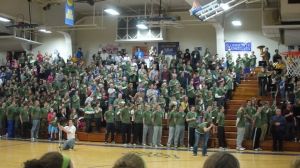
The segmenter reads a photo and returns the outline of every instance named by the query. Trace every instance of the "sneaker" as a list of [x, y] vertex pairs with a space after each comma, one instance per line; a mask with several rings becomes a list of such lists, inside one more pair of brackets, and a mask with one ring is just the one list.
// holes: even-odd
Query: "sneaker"
[[188, 149], [193, 150], [193, 147], [192, 146]]
[[106, 144], [109, 142], [105, 141], [105, 145]]
[[165, 146], [161, 144], [158, 146], [163, 147]]
[[205, 155], [201, 155], [204, 156], [208, 156], [208, 154], [203, 154]]
[[33, 138], [31, 138], [31, 142], [34, 142], [36, 140]]
[[172, 146], [169, 144], [167, 144], [167, 148], [170, 148]]
[[195, 153], [193, 153], [193, 156], [197, 156], [197, 154]]
[[259, 149], [257, 148], [255, 148], [254, 151], [259, 151]]
[[113, 144], [115, 144], [115, 141], [110, 142]]
[[153, 146], [156, 148], [158, 148], [158, 145]]
[[134, 146], [136, 146], [135, 142], [133, 145]]
[[143, 144], [143, 146], [148, 146], [145, 144]]
[[240, 151], [244, 151], [246, 149], [244, 147], [240, 147], [239, 149]]
[[259, 152], [260, 151], [264, 150], [262, 148], [258, 148]]
[[224, 150], [226, 148], [220, 147], [219, 146], [219, 150]]
[[122, 145], [125, 147], [127, 147], [127, 144], [125, 143]]

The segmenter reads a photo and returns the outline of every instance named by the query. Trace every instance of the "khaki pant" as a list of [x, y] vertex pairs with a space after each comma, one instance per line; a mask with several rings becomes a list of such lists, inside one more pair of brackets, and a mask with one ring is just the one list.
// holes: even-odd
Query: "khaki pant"
[[260, 141], [264, 141], [267, 131], [268, 127], [268, 124], [263, 124], [261, 127], [261, 132]]

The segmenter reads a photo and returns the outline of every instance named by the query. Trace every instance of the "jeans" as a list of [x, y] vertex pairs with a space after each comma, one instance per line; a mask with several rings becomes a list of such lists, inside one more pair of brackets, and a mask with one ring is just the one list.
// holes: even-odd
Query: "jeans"
[[145, 140], [148, 140], [148, 144], [150, 144], [151, 146], [152, 142], [153, 131], [153, 127], [152, 125], [148, 125], [144, 124], [143, 127], [143, 144], [147, 144], [147, 141]]
[[32, 120], [31, 136], [31, 138], [38, 138], [39, 129], [40, 125], [40, 120]]
[[192, 147], [194, 146], [195, 140], [195, 128], [189, 127], [189, 146]]
[[218, 131], [217, 135], [218, 137], [219, 147], [221, 147], [226, 148], [227, 146], [225, 135], [224, 127], [222, 126], [218, 126]]
[[154, 146], [158, 145], [157, 146], [161, 144], [162, 130], [162, 126], [154, 126], [153, 137], [152, 142]]
[[73, 149], [75, 145], [75, 139], [68, 139], [70, 140], [66, 140], [63, 145], [63, 150]]
[[237, 127], [237, 139], [236, 146], [237, 148], [241, 148], [242, 147], [242, 143], [244, 139], [245, 131], [245, 127]]
[[198, 145], [201, 138], [202, 140], [202, 156], [205, 156], [207, 153], [207, 145], [209, 137], [209, 132], [207, 132], [203, 134], [199, 133], [200, 132], [195, 131], [195, 143], [193, 147], [193, 152], [196, 156], [198, 151]]
[[169, 127], [168, 141], [167, 144], [169, 146], [174, 145], [174, 141], [175, 131], [175, 127]]
[[174, 146], [176, 147], [185, 145], [184, 144], [184, 132], [185, 126], [183, 125], [176, 125], [175, 135]]
[[131, 143], [131, 124], [123, 123], [122, 124], [122, 143], [125, 144]]
[[141, 123], [135, 123], [133, 127], [133, 143], [137, 144], [141, 144], [142, 143], [143, 131], [143, 124]]
[[8, 138], [14, 138], [15, 125], [15, 121], [13, 120], [8, 120], [8, 125], [7, 130], [8, 134]]
[[114, 140], [115, 128], [115, 124], [113, 123], [107, 123], [106, 126], [105, 141], [106, 142], [108, 142], [108, 137], [110, 133], [111, 135], [111, 142], [115, 141]]
[[261, 148], [260, 147], [260, 140], [261, 132], [261, 128], [257, 128], [255, 127], [253, 131], [253, 149]]

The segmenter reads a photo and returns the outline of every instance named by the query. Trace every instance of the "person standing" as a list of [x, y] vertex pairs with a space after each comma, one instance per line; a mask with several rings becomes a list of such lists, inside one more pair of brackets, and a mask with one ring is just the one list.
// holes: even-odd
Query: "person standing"
[[159, 146], [164, 146], [161, 144], [162, 132], [162, 122], [164, 114], [164, 113], [161, 108], [159, 104], [157, 104], [156, 107], [156, 109], [153, 114], [152, 117], [154, 127], [153, 130], [154, 130], [153, 133], [153, 138], [152, 143], [153, 141], [153, 146], [157, 148]]
[[197, 122], [198, 115], [195, 111], [195, 107], [193, 106], [192, 106], [190, 111], [187, 113], [186, 118], [186, 122], [188, 123], [189, 133], [189, 145], [192, 149], [195, 142], [195, 129], [197, 125], [197, 124], [196, 120]]
[[139, 104], [141, 105], [138, 105], [137, 109], [134, 113], [134, 120], [133, 137], [133, 142], [134, 146], [136, 144], [140, 144], [142, 143], [143, 133], [143, 105]]
[[268, 131], [268, 126], [269, 116], [268, 118], [269, 113], [271, 110], [270, 105], [269, 107], [269, 102], [266, 101], [261, 112], [261, 135], [260, 140], [261, 142], [264, 141], [266, 135]]
[[265, 96], [266, 94], [267, 76], [268, 77], [267, 73], [265, 69], [266, 68], [261, 68], [261, 72], [259, 73], [258, 73], [259, 89], [259, 95], [261, 96]]
[[69, 120], [68, 122], [68, 126], [62, 127], [59, 123], [58, 125], [59, 129], [67, 134], [67, 139], [63, 144], [62, 149], [65, 150], [74, 149], [75, 143], [75, 139], [76, 127], [74, 125], [72, 120]]
[[143, 146], [146, 146], [147, 145], [147, 141], [148, 139], [148, 143], [151, 147], [152, 143], [153, 130], [152, 113], [152, 112], [150, 107], [151, 106], [147, 104], [144, 106], [146, 106], [143, 116]]
[[242, 147], [242, 143], [244, 139], [245, 131], [245, 104], [244, 104], [238, 109], [237, 114], [236, 126], [237, 128], [237, 140], [236, 149], [240, 151], [246, 150], [244, 149], [246, 148]]
[[109, 105], [108, 110], [105, 112], [104, 117], [104, 118], [106, 122], [106, 128], [105, 139], [105, 143], [108, 143], [108, 137], [110, 133], [111, 135], [111, 143], [115, 143], [114, 141], [115, 125], [115, 113], [113, 109], [112, 105]]
[[182, 106], [181, 108], [180, 106], [178, 114], [177, 112], [175, 118], [175, 126], [176, 124], [175, 133], [175, 137], [174, 144], [175, 148], [179, 147], [180, 146], [184, 146], [184, 139], [185, 123], [185, 119], [186, 115]]
[[7, 120], [7, 128], [8, 138], [14, 138], [15, 136], [15, 115], [18, 109], [17, 108], [17, 104], [16, 106], [15, 100], [12, 100], [11, 105], [9, 105], [6, 112]]
[[209, 133], [210, 131], [214, 126], [212, 122], [203, 122], [198, 124], [195, 130], [195, 142], [193, 148], [193, 155], [196, 156], [197, 156], [198, 149], [198, 145], [201, 138], [203, 143], [202, 148], [202, 156], [207, 156], [207, 144], [209, 137]]
[[1, 138], [4, 132], [4, 128], [3, 126], [4, 124], [3, 125], [4, 118], [6, 114], [5, 113], [5, 104], [2, 99], [1, 101], [0, 99], [0, 138]]
[[253, 118], [254, 124], [253, 135], [252, 133], [253, 141], [253, 150], [257, 151], [262, 150], [260, 147], [260, 138], [262, 131], [261, 129], [262, 125], [262, 113], [261, 115], [263, 108], [262, 104], [259, 103], [258, 106], [257, 111], [254, 115]]
[[227, 149], [227, 145], [225, 135], [224, 122], [225, 118], [224, 111], [224, 107], [222, 107], [224, 106], [220, 107], [220, 110], [218, 114], [216, 122], [218, 127], [217, 130], [217, 134], [218, 138], [219, 146], [220, 149], [225, 150], [226, 147]]
[[103, 119], [102, 108], [100, 106], [100, 101], [97, 101], [96, 106], [94, 109], [95, 111], [94, 118], [96, 125], [96, 131], [99, 132], [100, 132], [101, 126], [102, 121], [103, 123]]
[[86, 124], [86, 132], [88, 133], [92, 131], [92, 121], [94, 117], [95, 112], [92, 106], [91, 107], [91, 103], [89, 102], [84, 109], [84, 116]]
[[167, 147], [170, 148], [172, 144], [173, 146], [174, 144], [175, 128], [175, 123], [176, 109], [177, 109], [175, 105], [173, 106], [172, 107], [172, 108], [168, 115], [168, 119], [169, 131], [168, 138]]
[[282, 116], [281, 111], [280, 109], [276, 109], [276, 115], [272, 116], [270, 121], [272, 137], [273, 139], [273, 151], [283, 151], [283, 140], [286, 127], [286, 122], [285, 117]]
[[26, 105], [19, 107], [20, 114], [19, 118], [20, 116], [21, 128], [21, 137], [25, 139], [26, 137], [27, 139], [29, 135], [30, 125], [30, 121], [28, 108], [28, 104], [26, 103], [24, 104]]
[[125, 146], [131, 142], [131, 116], [130, 107], [129, 109], [128, 105], [120, 105], [123, 106], [121, 109], [120, 117], [122, 125], [122, 142], [124, 145]]
[[31, 117], [32, 121], [31, 136], [31, 141], [35, 141], [38, 137], [39, 130], [40, 124], [41, 113], [40, 106], [40, 102], [37, 100], [36, 99], [34, 106], [31, 107]]

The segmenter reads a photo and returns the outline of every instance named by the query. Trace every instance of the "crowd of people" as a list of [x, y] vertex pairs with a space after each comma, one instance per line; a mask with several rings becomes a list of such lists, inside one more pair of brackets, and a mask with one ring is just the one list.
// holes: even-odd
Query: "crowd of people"
[[[75, 124], [78, 129], [83, 129], [87, 132], [100, 131], [101, 127], [106, 126], [105, 142], [115, 143], [115, 133], [122, 134], [122, 144], [127, 145], [131, 144], [148, 145], [156, 147], [161, 146], [163, 120], [168, 119], [169, 133], [167, 147], [184, 147], [185, 129], [189, 134], [189, 141], [187, 146], [193, 148], [193, 153], [197, 156], [198, 141], [203, 138], [202, 155], [206, 155], [207, 142], [211, 133], [217, 132], [220, 148], [227, 148], [224, 130], [224, 122], [226, 114], [226, 102], [231, 99], [233, 90], [244, 80], [248, 80], [250, 76], [256, 75], [255, 70], [257, 58], [253, 52], [242, 57], [239, 53], [237, 59], [233, 60], [233, 55], [228, 51], [225, 58], [220, 58], [216, 55], [212, 55], [207, 48], [203, 56], [196, 48], [192, 53], [187, 48], [184, 54], [179, 50], [176, 55], [172, 57], [151, 50], [149, 58], [131, 57], [123, 51], [113, 55], [103, 50], [94, 55], [92, 64], [83, 64], [84, 56], [80, 48], [76, 55], [76, 59], [70, 59], [65, 62], [59, 55], [54, 60], [48, 55], [43, 55], [39, 52], [36, 58], [31, 55], [22, 55], [18, 57], [8, 55], [8, 65], [1, 67], [0, 77], [2, 85], [0, 89], [0, 136], [30, 138], [34, 142], [41, 134], [40, 127], [44, 130], [48, 130], [49, 141], [57, 138], [58, 129], [69, 133], [61, 125], [70, 119], [76, 121]], [[294, 83], [293, 92], [288, 90], [280, 97], [287, 105], [282, 115], [276, 104], [277, 91], [281, 91], [284, 82], [273, 80], [275, 75], [286, 81], [284, 69], [275, 67], [269, 61], [263, 71], [258, 74], [262, 95], [271, 94], [275, 98], [273, 102], [260, 101], [255, 99], [249, 100], [237, 111], [237, 150], [244, 150], [242, 143], [244, 138], [253, 138], [255, 142], [253, 149], [260, 150], [260, 141], [264, 139], [270, 127], [272, 128], [274, 139], [278, 139], [279, 145], [278, 150], [282, 150], [282, 131], [288, 130], [288, 140], [296, 138], [295, 128], [298, 122], [298, 134], [300, 116], [294, 108], [300, 108], [299, 88], [294, 79], [289, 81], [289, 85]], [[73, 141], [68, 142], [72, 148]], [[276, 54], [276, 60], [281, 60]], [[274, 94], [274, 87], [278, 88]]]

